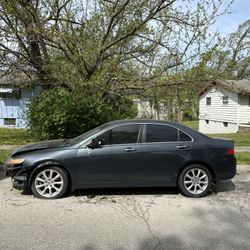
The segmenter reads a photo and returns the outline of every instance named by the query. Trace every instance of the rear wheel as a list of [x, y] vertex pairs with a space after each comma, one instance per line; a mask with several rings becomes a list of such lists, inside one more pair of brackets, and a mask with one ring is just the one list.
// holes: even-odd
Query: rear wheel
[[54, 199], [62, 197], [66, 192], [67, 190], [68, 184], [68, 180], [67, 173], [62, 169], [58, 167], [55, 167], [51, 166], [44, 169], [39, 170], [36, 172], [32, 182], [31, 189], [33, 194], [37, 197], [47, 199]]
[[178, 186], [181, 192], [185, 195], [191, 197], [202, 197], [204, 196], [210, 191], [211, 187], [212, 180], [210, 172], [207, 168], [202, 165], [198, 164], [193, 164], [183, 169], [179, 177], [178, 184]]

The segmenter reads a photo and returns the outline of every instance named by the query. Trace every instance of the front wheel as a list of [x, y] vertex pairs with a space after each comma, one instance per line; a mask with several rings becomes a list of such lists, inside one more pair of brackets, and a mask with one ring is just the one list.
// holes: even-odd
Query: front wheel
[[52, 166], [37, 171], [34, 176], [31, 187], [32, 192], [35, 196], [39, 198], [50, 199], [54, 199], [62, 197], [66, 192], [67, 191], [68, 183], [67, 173], [62, 169], [58, 167], [54, 167]]
[[179, 177], [178, 182], [178, 186], [181, 192], [185, 195], [191, 197], [202, 197], [204, 196], [210, 191], [211, 187], [212, 180], [211, 175], [208, 169], [205, 167], [201, 165], [197, 164], [193, 164], [183, 169]]

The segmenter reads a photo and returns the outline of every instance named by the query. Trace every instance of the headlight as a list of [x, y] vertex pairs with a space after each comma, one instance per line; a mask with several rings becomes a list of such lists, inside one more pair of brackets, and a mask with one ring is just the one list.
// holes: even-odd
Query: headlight
[[11, 158], [7, 160], [6, 163], [8, 165], [15, 165], [22, 164], [25, 160], [25, 158]]

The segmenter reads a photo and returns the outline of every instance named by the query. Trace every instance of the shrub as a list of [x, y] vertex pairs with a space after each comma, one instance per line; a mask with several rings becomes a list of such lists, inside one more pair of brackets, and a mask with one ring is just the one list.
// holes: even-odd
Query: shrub
[[113, 120], [119, 119], [132, 118], [136, 116], [136, 109], [133, 105], [133, 102], [126, 97], [120, 96], [107, 97], [103, 98], [97, 94], [91, 95], [84, 95], [76, 91], [72, 91], [62, 88], [57, 88], [50, 90], [45, 90], [38, 96], [32, 99], [28, 107], [27, 114], [28, 126], [31, 133], [35, 136], [41, 139], [66, 138], [72, 138], [106, 122]]

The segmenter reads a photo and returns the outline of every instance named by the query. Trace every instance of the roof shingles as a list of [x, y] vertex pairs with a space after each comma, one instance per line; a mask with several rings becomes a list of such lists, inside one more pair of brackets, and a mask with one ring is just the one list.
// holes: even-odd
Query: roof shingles
[[215, 80], [204, 88], [204, 89], [199, 92], [199, 95], [201, 95], [213, 86], [218, 86], [228, 90], [232, 92], [243, 94], [250, 95], [250, 80]]

